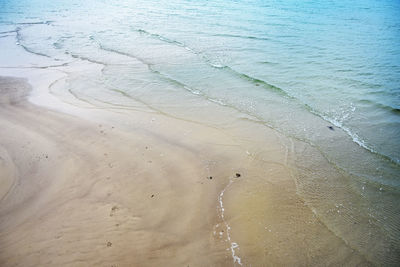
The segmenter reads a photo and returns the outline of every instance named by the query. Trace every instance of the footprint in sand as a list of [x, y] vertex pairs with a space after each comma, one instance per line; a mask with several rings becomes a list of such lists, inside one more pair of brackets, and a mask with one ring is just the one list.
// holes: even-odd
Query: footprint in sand
[[114, 206], [111, 208], [110, 217], [113, 216], [118, 209], [118, 207], [116, 206]]

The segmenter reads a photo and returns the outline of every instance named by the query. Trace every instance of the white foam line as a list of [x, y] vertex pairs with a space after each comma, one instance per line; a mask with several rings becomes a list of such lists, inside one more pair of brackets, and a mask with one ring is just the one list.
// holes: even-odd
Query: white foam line
[[359, 138], [357, 134], [352, 132], [346, 127], [341, 123], [335, 119], [324, 115], [320, 115], [323, 119], [331, 123], [337, 127], [342, 129], [343, 130], [351, 137], [353, 141], [359, 145], [359, 146], [364, 148], [374, 153], [378, 153], [365, 144], [363, 140]]
[[226, 221], [224, 217], [224, 216], [223, 195], [228, 188], [233, 182], [232, 178], [230, 178], [228, 185], [222, 190], [219, 196], [220, 210], [220, 214], [221, 218], [224, 223], [226, 227], [227, 240], [230, 244], [230, 249], [231, 251], [234, 264], [237, 262], [240, 265], [242, 265], [241, 260], [241, 258], [236, 255], [235, 250], [235, 249], [239, 249], [239, 245], [235, 242], [232, 242], [230, 235], [230, 227]]
[[350, 136], [353, 142], [354, 142], [361, 147], [373, 153], [381, 155], [388, 158], [393, 162], [399, 164], [400, 160], [396, 158], [393, 158], [384, 154], [382, 154], [366, 144], [364, 140], [357, 135], [357, 134], [352, 132], [350, 129], [345, 126], [339, 121], [334, 118], [331, 118], [316, 111], [312, 109], [311, 108], [311, 112], [316, 115], [319, 116], [326, 121], [331, 123], [337, 127], [341, 129]]

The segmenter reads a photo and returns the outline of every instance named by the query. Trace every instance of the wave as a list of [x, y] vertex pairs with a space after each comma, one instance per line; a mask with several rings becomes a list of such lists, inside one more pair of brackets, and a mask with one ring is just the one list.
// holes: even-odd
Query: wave
[[151, 70], [152, 63], [149, 62], [144, 59], [134, 55], [121, 51], [117, 50], [112, 48], [106, 47], [96, 40], [94, 39], [92, 39], [96, 41], [99, 46], [99, 49], [109, 52], [124, 56], [132, 58], [140, 62], [145, 65]]
[[265, 61], [262, 61], [258, 62], [259, 64], [272, 65], [279, 65], [279, 63], [275, 62]]
[[14, 23], [17, 25], [42, 25], [44, 24], [49, 25], [55, 21], [47, 20], [47, 21], [31, 22], [26, 22]]
[[[226, 71], [245, 81], [249, 82], [255, 86], [263, 88], [280, 95], [283, 97], [293, 100], [300, 104], [308, 111], [317, 116], [325, 121], [330, 123], [343, 130], [351, 139], [355, 143], [361, 147], [380, 157], [396, 164], [400, 163], [400, 159], [393, 158], [377, 151], [370, 146], [356, 133], [335, 119], [313, 108], [292, 95], [282, 88], [269, 83], [263, 80], [235, 70], [229, 66], [212, 63], [208, 58], [202, 55], [202, 53], [198, 52], [182, 43], [165, 37], [158, 34], [154, 34], [142, 29], [137, 29], [136, 31], [147, 36], [158, 39], [164, 42], [184, 48], [198, 55], [202, 56], [205, 62], [210, 66], [214, 68]], [[221, 99], [215, 99], [206, 95], [200, 90], [194, 89], [184, 84], [169, 76], [154, 69], [153, 64], [148, 62], [143, 59], [128, 53], [119, 51], [111, 48], [107, 48], [98, 42], [100, 48], [107, 51], [117, 53], [126, 56], [134, 58], [147, 65], [150, 71], [159, 75], [173, 83], [195, 94], [200, 95], [215, 103], [225, 106], [231, 106]], [[243, 112], [243, 110], [239, 110], [238, 111]]]
[[15, 31], [16, 33], [17, 45], [21, 46], [26, 52], [31, 53], [36, 55], [45, 57], [50, 58], [51, 58], [50, 56], [36, 51], [34, 51], [26, 46], [27, 45], [22, 44], [23, 40], [23, 38], [21, 32], [21, 28], [19, 27], [17, 27]]
[[202, 55], [203, 58], [207, 64], [214, 68], [227, 70], [233, 74], [245, 80], [250, 82], [256, 86], [260, 86], [261, 85], [265, 87], [270, 90], [277, 92], [282, 95], [289, 98], [294, 98], [293, 96], [289, 95], [289, 93], [282, 89], [267, 82], [250, 76], [244, 73], [239, 72], [226, 65], [215, 64], [208, 58], [201, 53], [179, 41], [173, 40], [158, 34], [151, 33], [145, 30], [141, 29], [133, 29], [133, 30], [146, 35], [150, 37], [156, 38], [167, 43], [179, 46], [179, 47], [183, 47], [188, 50], [198, 55]]
[[107, 64], [107, 63], [100, 61], [96, 60], [83, 56], [74, 54], [67, 52], [66, 53], [66, 54], [70, 54], [71, 56], [71, 57], [86, 61], [90, 62], [94, 64], [97, 64], [106, 66]]
[[5, 69], [50, 69], [60, 67], [64, 67], [69, 65], [71, 63], [67, 62], [66, 63], [54, 65], [36, 66], [25, 67], [21, 66], [11, 67], [10, 66], [4, 67], [0, 67], [0, 68]]
[[148, 62], [145, 60], [141, 58], [131, 54], [114, 49], [110, 48], [104, 46], [99, 43], [99, 48], [105, 51], [112, 52], [121, 55], [133, 58], [146, 65], [151, 72], [157, 75], [168, 82], [184, 89], [189, 92], [193, 94], [202, 96], [203, 97], [212, 102], [219, 104], [223, 106], [227, 106], [227, 105], [223, 100], [219, 99], [212, 98], [206, 95], [200, 90], [191, 87], [173, 78], [166, 74], [154, 69], [153, 64]]
[[365, 103], [371, 105], [372, 105], [379, 108], [395, 114], [398, 115], [400, 115], [400, 108], [394, 107], [393, 107], [390, 105], [385, 104], [377, 102], [372, 101], [367, 99], [362, 99], [358, 101], [361, 103]]
[[132, 28], [132, 30], [144, 35], [155, 38], [161, 41], [171, 44], [181, 47], [185, 48], [185, 49], [195, 53], [198, 54], [197, 52], [183, 43], [180, 42], [163, 36], [158, 34], [148, 32], [148, 31], [142, 29], [138, 29]]
[[[283, 89], [279, 87], [273, 85], [263, 80], [246, 75], [248, 74], [238, 72], [228, 66], [221, 67], [217, 67], [220, 69], [224, 69], [228, 70], [232, 73], [241, 78], [249, 81], [257, 86], [262, 85], [270, 91], [273, 91], [278, 93], [285, 97], [292, 99], [304, 106], [306, 110], [341, 129], [349, 136], [351, 137], [352, 141], [359, 145], [361, 147], [379, 156], [396, 164], [400, 163], [400, 159], [393, 158], [377, 151], [370, 146], [359, 136], [341, 123], [335, 119], [328, 116], [319, 111], [316, 110], [309, 105], [300, 101], [299, 99], [291, 95]], [[387, 106], [381, 105], [385, 108], [397, 114], [400, 113], [400, 110], [398, 109]]]
[[0, 32], [0, 34], [6, 34], [11, 33], [15, 33], [18, 31], [14, 30], [10, 30], [12, 31], [6, 31]]
[[16, 43], [21, 46], [25, 51], [39, 56], [48, 57], [46, 58], [51, 58], [51, 56], [38, 52], [32, 50], [26, 46], [20, 43], [20, 42]]
[[222, 37], [237, 38], [246, 39], [255, 40], [268, 41], [272, 39], [266, 37], [248, 36], [242, 35], [230, 34], [219, 33], [215, 34], [211, 34], [211, 36]]
[[385, 160], [386, 160], [395, 164], [398, 165], [400, 164], [400, 159], [394, 158], [391, 157], [385, 154], [379, 152], [374, 149], [365, 142], [358, 134], [353, 132], [347, 127], [337, 120], [326, 115], [318, 111], [317, 111], [310, 106], [306, 104], [304, 104], [310, 112], [328, 122], [343, 130], [347, 135], [351, 137], [352, 141], [361, 147], [378, 156]]
[[6, 38], [12, 36], [14, 35], [9, 34], [1, 35], [0, 33], [0, 38]]
[[141, 29], [137, 29], [131, 28], [135, 31], [150, 37], [157, 38], [157, 39], [180, 47], [184, 47], [185, 49], [190, 51], [197, 55], [201, 55], [206, 63], [210, 66], [214, 68], [220, 69], [224, 69], [241, 78], [245, 80], [250, 82], [256, 86], [260, 86], [261, 85], [265, 87], [270, 90], [277, 92], [285, 97], [294, 98], [294, 97], [290, 95], [284, 90], [267, 82], [250, 76], [244, 73], [239, 72], [226, 65], [215, 64], [208, 58], [201, 53], [179, 41], [173, 40], [158, 34], [151, 33], [145, 30]]
[[260, 86], [264, 88], [279, 94], [282, 96], [287, 97], [285, 98], [296, 99], [287, 92], [283, 89], [277, 86], [271, 84], [265, 81], [237, 71], [230, 67], [225, 65], [223, 66], [216, 66], [212, 64], [210, 64], [211, 66], [219, 69], [223, 69], [238, 77], [251, 83], [256, 86]]

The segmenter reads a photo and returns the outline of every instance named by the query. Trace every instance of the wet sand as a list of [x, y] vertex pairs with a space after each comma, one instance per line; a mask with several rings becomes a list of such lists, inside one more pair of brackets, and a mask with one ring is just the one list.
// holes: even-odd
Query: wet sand
[[370, 264], [362, 255], [347, 245], [321, 222], [296, 192], [295, 170], [291, 169], [288, 148], [281, 144], [289, 141], [262, 127], [244, 121], [225, 129], [174, 119], [163, 115], [136, 111], [114, 112], [103, 109], [90, 111], [90, 116], [66, 114], [35, 105], [26, 100], [31, 88], [26, 80], [2, 76], [0, 85], [0, 266], [221, 266], [336, 265], [365, 266]]

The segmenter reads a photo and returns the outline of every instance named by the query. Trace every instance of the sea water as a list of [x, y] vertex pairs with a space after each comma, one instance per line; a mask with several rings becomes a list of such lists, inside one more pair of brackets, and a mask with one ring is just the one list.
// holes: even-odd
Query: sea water
[[[129, 98], [166, 115], [193, 120], [200, 118], [181, 115], [183, 110], [189, 111], [199, 107], [196, 98], [216, 103], [223, 108], [235, 109], [247, 119], [274, 129], [283, 135], [308, 144], [317, 149], [330, 164], [349, 178], [358, 198], [369, 203], [364, 215], [374, 224], [374, 231], [385, 237], [380, 242], [385, 243], [377, 259], [391, 263], [398, 261], [400, 222], [399, 198], [400, 176], [400, 23], [400, 2], [395, 0], [335, 1], [301, 1], [297, 0], [279, 1], [155, 1], [151, 0], [93, 1], [0, 0], [0, 39], [15, 34], [15, 42], [29, 52], [55, 60], [61, 65], [79, 61], [86, 61], [105, 66], [100, 76], [70, 78], [67, 83], [71, 91], [80, 99], [102, 101], [110, 104], [130, 106]], [[310, 168], [301, 176], [299, 192], [307, 199], [314, 182], [313, 175], [326, 176]], [[331, 198], [341, 205], [336, 193], [330, 196], [321, 189], [317, 199]], [[351, 245], [357, 247], [356, 241], [348, 240]], [[341, 228], [332, 222], [331, 229]], [[225, 122], [213, 122], [222, 127]], [[116, 95], [114, 100], [109, 99], [109, 95]], [[322, 212], [323, 208], [317, 209], [315, 213]], [[338, 229], [337, 235], [345, 233]]]

